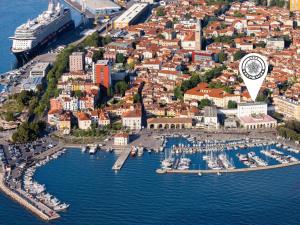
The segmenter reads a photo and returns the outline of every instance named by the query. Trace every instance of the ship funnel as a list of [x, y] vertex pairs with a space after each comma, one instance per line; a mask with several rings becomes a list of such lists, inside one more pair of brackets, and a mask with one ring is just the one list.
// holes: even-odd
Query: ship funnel
[[54, 11], [54, 4], [53, 0], [49, 0], [48, 7], [48, 12], [51, 13]]

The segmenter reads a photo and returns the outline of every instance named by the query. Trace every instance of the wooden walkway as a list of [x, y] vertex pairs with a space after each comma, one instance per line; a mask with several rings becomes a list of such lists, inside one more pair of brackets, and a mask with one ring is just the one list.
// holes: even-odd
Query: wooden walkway
[[295, 162], [284, 164], [270, 165], [270, 166], [251, 168], [246, 168], [234, 169], [230, 169], [224, 170], [226, 169], [220, 170], [180, 170], [176, 169], [168, 170], [158, 169], [155, 171], [159, 174], [171, 173], [176, 174], [209, 174], [226, 173], [230, 173], [247, 172], [265, 170], [275, 169], [284, 168], [286, 167], [300, 165], [300, 161], [296, 161], [298, 162]]
[[123, 166], [129, 155], [131, 151], [131, 149], [129, 148], [125, 148], [121, 153], [117, 160], [113, 166], [112, 169], [115, 170], [120, 170]]

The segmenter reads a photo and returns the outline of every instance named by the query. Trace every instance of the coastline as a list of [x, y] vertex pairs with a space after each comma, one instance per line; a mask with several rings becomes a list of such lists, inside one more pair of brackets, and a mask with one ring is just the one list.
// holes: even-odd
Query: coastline
[[[5, 173], [1, 171], [0, 176], [1, 181], [0, 184], [0, 189], [3, 193], [35, 215], [39, 218], [44, 221], [49, 221], [54, 220], [60, 218], [59, 213], [49, 214], [54, 211], [52, 210], [38, 200], [33, 199], [33, 201], [26, 197], [26, 192], [21, 189], [21, 190], [14, 191], [5, 184]], [[157, 169], [156, 172], [158, 174], [192, 174], [196, 175], [211, 174], [218, 174], [246, 172], [252, 172], [257, 171], [283, 168], [287, 167], [300, 165], [300, 161], [296, 161], [298, 162], [294, 162], [283, 164], [279, 164], [262, 167], [252, 168], [223, 169], [219, 170], [214, 170], [210, 169], [206, 170], [183, 170], [173, 169], [169, 170]], [[56, 146], [52, 148], [45, 151], [38, 155], [33, 157], [34, 161], [30, 164], [33, 165], [41, 161], [49, 158], [53, 155], [65, 149], [68, 150], [74, 149], [78, 150], [86, 144], [75, 144], [59, 142]], [[120, 153], [111, 170], [120, 170], [127, 159], [130, 153], [130, 148], [123, 148], [123, 151], [119, 152]], [[161, 143], [162, 148], [164, 145], [164, 140]], [[162, 137], [167, 138], [167, 135], [162, 135]], [[269, 141], [271, 140], [265, 139], [263, 141]], [[106, 145], [105, 148], [110, 147], [109, 145]], [[161, 150], [153, 154], [158, 154]], [[282, 141], [278, 140], [279, 144]], [[19, 194], [15, 193], [18, 191]]]
[[[42, 220], [47, 221], [48, 221], [60, 218], [59, 214], [55, 212], [51, 213], [53, 211], [42, 203], [31, 200], [33, 202], [31, 202], [20, 194], [23, 193], [18, 194], [11, 190], [5, 183], [4, 178], [5, 180], [5, 175], [3, 171], [1, 171], [0, 174], [0, 190], [7, 196], [22, 206]], [[44, 209], [43, 210], [34, 205], [33, 203], [34, 203], [40, 207]]]

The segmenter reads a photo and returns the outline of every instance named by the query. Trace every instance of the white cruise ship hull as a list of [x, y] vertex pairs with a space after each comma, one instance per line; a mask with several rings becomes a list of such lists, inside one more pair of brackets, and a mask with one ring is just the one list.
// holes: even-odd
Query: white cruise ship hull
[[62, 34], [67, 31], [69, 31], [75, 28], [75, 24], [73, 20], [71, 21], [70, 21], [58, 30], [52, 33], [34, 47], [30, 49], [26, 50], [19, 50], [11, 49], [12, 52], [16, 57], [19, 62], [23, 62], [23, 63], [28, 61], [35, 56], [36, 56], [46, 47], [54, 40], [60, 36]]
[[27, 22], [18, 27], [15, 32], [14, 36], [10, 38], [13, 41], [11, 49], [12, 53], [16, 55], [17, 59], [22, 62], [27, 61], [32, 57], [36, 55], [41, 51], [62, 33], [69, 30], [74, 29], [75, 25], [71, 17], [71, 13], [70, 9], [64, 8], [60, 3], [55, 0], [50, 0], [49, 3], [48, 10], [44, 12], [34, 19]]

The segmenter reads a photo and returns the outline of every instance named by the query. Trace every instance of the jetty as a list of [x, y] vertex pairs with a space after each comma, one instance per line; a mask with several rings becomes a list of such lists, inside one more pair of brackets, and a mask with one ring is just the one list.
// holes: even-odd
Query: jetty
[[120, 170], [123, 166], [129, 155], [131, 151], [131, 149], [130, 148], [127, 148], [123, 149], [120, 155], [116, 161], [112, 168], [114, 170]]
[[46, 157], [54, 154], [62, 150], [64, 146], [64, 145], [59, 143], [58, 145], [50, 149], [49, 149], [34, 157], [35, 160], [40, 160], [46, 158]]
[[15, 201], [28, 210], [32, 213], [36, 215], [41, 219], [45, 221], [48, 221], [60, 218], [60, 215], [42, 203], [37, 201], [32, 198], [28, 197], [25, 192], [20, 189], [18, 189], [14, 190], [8, 187], [5, 183], [5, 174], [3, 169], [1, 165], [0, 172], [0, 190], [9, 197]]
[[161, 174], [168, 174], [166, 173], [175, 174], [215, 174], [230, 173], [247, 172], [265, 170], [276, 169], [288, 167], [293, 166], [300, 165], [300, 161], [298, 161], [296, 162], [287, 163], [281, 164], [271, 165], [262, 167], [248, 168], [230, 169], [212, 170], [213, 169], [207, 170], [187, 170], [169, 169], [171, 170], [158, 169], [157, 168], [156, 173]]

